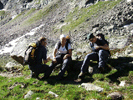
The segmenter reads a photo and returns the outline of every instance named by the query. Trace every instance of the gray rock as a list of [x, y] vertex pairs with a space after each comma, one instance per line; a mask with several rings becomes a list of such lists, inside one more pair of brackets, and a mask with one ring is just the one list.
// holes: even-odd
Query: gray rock
[[103, 90], [104, 89], [100, 87], [90, 83], [83, 83], [80, 85], [88, 91], [93, 91], [102, 92]]
[[24, 96], [24, 99], [31, 98], [31, 97], [34, 93], [34, 92], [30, 90], [31, 91], [27, 91], [29, 92]]
[[12, 62], [8, 62], [5, 67], [5, 69], [9, 70], [10, 72], [16, 65], [16, 64]]
[[59, 96], [55, 93], [51, 91], [47, 92], [55, 97], [57, 97]]
[[122, 100], [123, 99], [123, 95], [121, 93], [117, 92], [114, 92], [110, 94], [106, 97], [111, 97], [111, 99], [116, 100]]
[[121, 81], [119, 85], [120, 86], [125, 86], [126, 82], [127, 81]]
[[41, 98], [39, 97], [37, 97], [36, 100], [41, 100]]

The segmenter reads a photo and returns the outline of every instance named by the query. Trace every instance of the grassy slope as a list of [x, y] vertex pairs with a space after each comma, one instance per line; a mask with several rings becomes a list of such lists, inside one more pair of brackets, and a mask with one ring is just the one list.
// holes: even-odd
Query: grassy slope
[[[82, 8], [81, 10], [77, 10], [80, 8], [76, 7], [73, 13], [72, 11], [67, 17], [65, 21], [66, 22], [68, 23], [69, 22], [71, 23], [69, 24], [65, 26], [64, 25], [62, 29], [64, 33], [65, 32], [69, 32], [67, 31], [72, 30], [79, 26], [80, 24], [84, 23], [87, 19], [91, 20], [95, 15], [95, 17], [99, 16], [100, 13], [99, 12], [103, 11], [105, 12], [111, 9], [122, 0], [119, 0], [115, 1], [110, 1], [112, 2], [108, 1], [104, 2], [99, 2], [96, 4], [86, 8]], [[75, 16], [78, 16], [78, 19], [77, 20], [73, 20], [74, 15]]]
[[[24, 95], [30, 90], [32, 90], [34, 93], [31, 98], [30, 100], [34, 100], [38, 97], [42, 98], [40, 99], [52, 100], [50, 99], [61, 100], [78, 100], [83, 99], [87, 100], [94, 99], [103, 100], [107, 99], [107, 95], [112, 92], [121, 92], [124, 96], [126, 100], [130, 100], [133, 98], [132, 93], [133, 84], [132, 86], [133, 80], [133, 70], [132, 70], [128, 67], [125, 69], [121, 71], [113, 68], [110, 64], [111, 71], [106, 72], [108, 73], [99, 74], [101, 73], [95, 74], [91, 77], [86, 75], [86, 76], [83, 81], [84, 82], [90, 82], [94, 84], [103, 88], [104, 88], [104, 91], [100, 93], [99, 93], [95, 91], [87, 91], [81, 87], [79, 87], [80, 83], [76, 83], [73, 81], [78, 73], [79, 72], [74, 72], [72, 71], [67, 77], [67, 72], [65, 79], [61, 81], [56, 81], [55, 78], [57, 77], [54, 77], [58, 74], [59, 68], [57, 68], [57, 70], [53, 72], [50, 78], [46, 80], [28, 79], [29, 78], [25, 78], [30, 75], [30, 71], [26, 65], [22, 72], [24, 76], [23, 77], [15, 78], [9, 78], [1, 77], [0, 75], [0, 99], [3, 100], [18, 100], [16, 99], [22, 100]], [[126, 83], [130, 84], [124, 87], [118, 87], [119, 82], [123, 80], [126, 80]], [[50, 91], [51, 91], [59, 95], [59, 97], [57, 98], [47, 93]], [[42, 75], [41, 73], [40, 78]], [[12, 88], [10, 87], [15, 86]], [[14, 85], [17, 84], [19, 85]]]

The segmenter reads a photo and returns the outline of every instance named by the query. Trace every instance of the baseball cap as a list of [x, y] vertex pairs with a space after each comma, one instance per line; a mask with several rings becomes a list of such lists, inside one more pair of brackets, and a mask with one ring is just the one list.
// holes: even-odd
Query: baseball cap
[[93, 33], [89, 33], [87, 36], [87, 39], [90, 40], [91, 38], [95, 38], [94, 37]]

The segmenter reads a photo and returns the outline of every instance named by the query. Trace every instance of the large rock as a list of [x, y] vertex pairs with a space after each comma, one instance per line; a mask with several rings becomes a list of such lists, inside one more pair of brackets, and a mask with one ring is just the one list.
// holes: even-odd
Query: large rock
[[7, 69], [9, 71], [13, 70], [13, 69], [16, 65], [16, 64], [12, 62], [8, 62], [5, 67], [5, 69]]
[[81, 86], [83, 87], [88, 91], [95, 91], [102, 92], [103, 90], [104, 89], [100, 87], [90, 83], [82, 83]]
[[[19, 42], [18, 40], [18, 42], [15, 46], [10, 54], [11, 57], [15, 60], [21, 64], [23, 64], [23, 59], [25, 51], [28, 46], [29, 42], [28, 39], [24, 38], [22, 40], [21, 38]], [[20, 50], [20, 48], [21, 48], [21, 49]]]

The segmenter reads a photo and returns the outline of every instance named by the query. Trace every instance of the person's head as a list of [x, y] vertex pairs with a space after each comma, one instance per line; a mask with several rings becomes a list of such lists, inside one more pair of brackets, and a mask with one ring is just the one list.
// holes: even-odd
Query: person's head
[[101, 33], [97, 34], [96, 37], [100, 39], [104, 39], [105, 41], [105, 38], [103, 34]]
[[87, 38], [90, 42], [95, 43], [97, 39], [93, 34], [94, 33], [89, 33], [87, 36]]
[[63, 33], [61, 36], [60, 34], [60, 38], [61, 44], [65, 44], [66, 42], [66, 37]]
[[46, 46], [47, 45], [47, 41], [45, 40], [48, 40], [44, 37], [42, 37], [39, 39], [39, 43], [43, 46]]

